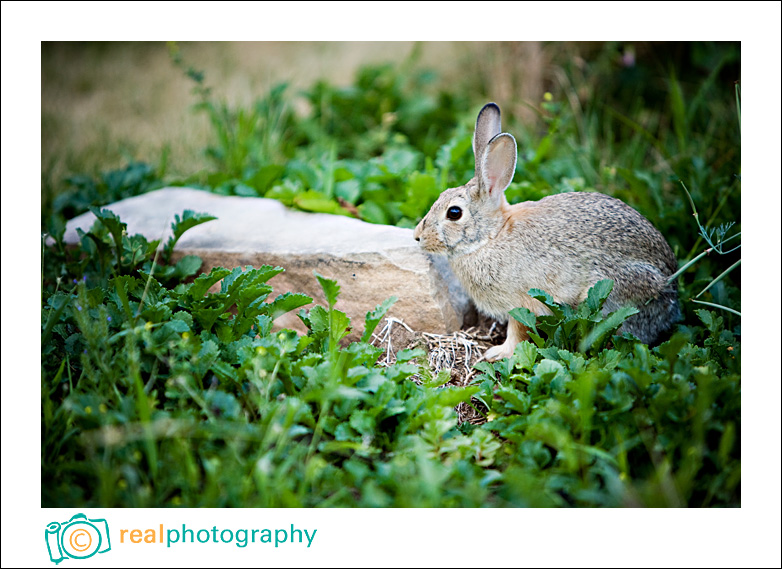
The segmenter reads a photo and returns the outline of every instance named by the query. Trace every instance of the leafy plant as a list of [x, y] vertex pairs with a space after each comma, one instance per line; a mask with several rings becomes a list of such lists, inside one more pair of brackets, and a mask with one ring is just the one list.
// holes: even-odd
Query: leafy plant
[[556, 347], [585, 352], [589, 350], [593, 353], [599, 352], [627, 318], [639, 312], [636, 308], [629, 306], [620, 308], [604, 317], [602, 313], [603, 306], [612, 290], [614, 284], [612, 280], [601, 280], [589, 289], [587, 298], [575, 309], [566, 304], [559, 304], [553, 301], [552, 297], [544, 291], [537, 289], [530, 290], [528, 295], [544, 304], [550, 311], [551, 315], [537, 316], [527, 308], [521, 307], [510, 311], [511, 317], [528, 327], [530, 339], [540, 348]]
[[[482, 373], [471, 382], [480, 388], [477, 398], [488, 410], [489, 421], [480, 427], [498, 435], [506, 448], [516, 449], [508, 455], [504, 477], [515, 476], [526, 483], [520, 490], [510, 485], [500, 499], [519, 500], [529, 505], [594, 506], [707, 506], [739, 498], [740, 454], [736, 436], [740, 429], [740, 343], [713, 312], [697, 311], [707, 330], [696, 335], [682, 331], [653, 350], [631, 337], [614, 337], [614, 347], [586, 352], [575, 348], [572, 333], [584, 325], [583, 319], [561, 311], [555, 324], [550, 317], [538, 317], [538, 328], [547, 329], [547, 341], [530, 334], [537, 343], [519, 342], [512, 357], [493, 364], [483, 362], [475, 365]], [[615, 312], [596, 324], [592, 330], [616, 328]], [[610, 287], [600, 283], [589, 292], [593, 303]], [[593, 319], [601, 320], [588, 299], [577, 311], [589, 311]], [[539, 494], [532, 497], [524, 491], [535, 487]], [[531, 323], [524, 311], [520, 313], [526, 326]], [[595, 337], [592, 331], [585, 338]]]
[[[143, 269], [153, 251], [147, 247], [136, 264], [88, 263], [101, 272], [63, 289], [45, 290], [42, 317], [42, 500], [46, 506], [367, 506], [738, 505], [740, 476], [740, 344], [716, 314], [699, 310], [703, 330], [684, 331], [653, 350], [630, 337], [612, 337], [613, 347], [606, 348], [607, 337], [620, 323], [615, 315], [599, 315], [611, 287], [610, 280], [596, 284], [583, 305], [568, 312], [539, 292], [533, 293], [560, 312], [535, 320], [536, 343], [521, 342], [510, 360], [477, 366], [482, 373], [466, 388], [447, 386], [447, 376], [417, 384], [410, 377], [427, 373], [415, 360], [425, 355], [421, 349], [400, 351], [393, 366], [377, 365], [382, 350], [365, 342], [395, 299], [390, 299], [366, 314], [363, 341], [342, 345], [352, 320], [334, 307], [341, 289], [335, 281], [316, 274], [328, 303], [298, 312], [309, 333], [272, 329], [275, 317], [312, 302], [305, 294], [284, 294], [269, 302], [272, 289], [268, 283], [282, 268], [216, 268], [190, 282], [163, 284]], [[81, 240], [81, 254], [99, 254], [86, 246], [99, 242], [110, 248], [121, 221], [101, 211], [102, 220]], [[490, 420], [482, 426], [459, 425], [454, 406], [472, 401], [484, 404]], [[63, 270], [70, 276], [83, 269], [80, 262], [67, 262]], [[578, 351], [585, 338], [594, 338], [585, 351]], [[529, 325], [527, 312], [513, 313]]]
[[89, 210], [91, 206], [96, 207], [145, 193], [163, 187], [164, 165], [158, 170], [143, 162], [132, 161], [123, 168], [102, 172], [97, 178], [82, 174], [70, 176], [65, 180], [63, 189], [48, 203], [44, 202], [42, 215], [45, 224], [53, 216], [61, 216], [68, 219]]

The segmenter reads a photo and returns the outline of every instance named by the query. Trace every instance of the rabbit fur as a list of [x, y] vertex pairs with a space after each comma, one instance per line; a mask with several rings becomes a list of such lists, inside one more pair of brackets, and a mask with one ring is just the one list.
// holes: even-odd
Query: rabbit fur
[[677, 284], [667, 280], [677, 269], [676, 259], [664, 237], [639, 213], [618, 199], [596, 192], [576, 192], [551, 195], [537, 201], [509, 205], [504, 194], [514, 175], [517, 156], [516, 141], [510, 134], [501, 132], [500, 108], [489, 102], [479, 113], [474, 134], [475, 176], [463, 186], [444, 190], [415, 230], [414, 237], [427, 252], [446, 255], [454, 272], [480, 311], [502, 322], [509, 320], [507, 340], [501, 345], [490, 348], [484, 356], [489, 361], [511, 356], [517, 342], [528, 339], [527, 329], [507, 314], [515, 307], [525, 307], [540, 315], [549, 314], [547, 307], [527, 294], [530, 289], [539, 288], [549, 293], [556, 302], [575, 306], [586, 298], [589, 288], [601, 279], [612, 279], [615, 285], [603, 308], [605, 313], [630, 304], [640, 311], [625, 322], [619, 332], [629, 332], [645, 343], [652, 343], [680, 317]]

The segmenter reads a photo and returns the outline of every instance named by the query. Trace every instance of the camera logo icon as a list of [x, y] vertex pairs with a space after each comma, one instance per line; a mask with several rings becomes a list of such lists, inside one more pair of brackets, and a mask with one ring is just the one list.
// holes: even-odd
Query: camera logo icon
[[66, 559], [85, 559], [93, 556], [97, 553], [105, 553], [111, 550], [108, 525], [105, 519], [87, 519], [85, 514], [80, 513], [75, 515], [65, 523], [53, 522], [46, 526], [45, 538], [51, 562], [58, 564]]

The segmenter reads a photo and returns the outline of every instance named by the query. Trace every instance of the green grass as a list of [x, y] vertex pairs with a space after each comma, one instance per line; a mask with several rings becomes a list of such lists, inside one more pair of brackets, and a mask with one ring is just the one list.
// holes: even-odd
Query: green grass
[[[481, 84], [445, 85], [418, 65], [415, 53], [404, 65], [362, 68], [352, 86], [339, 88], [322, 81], [301, 93], [279, 85], [248, 106], [231, 106], [213, 96], [206, 78], [170, 46], [175, 68], [193, 81], [193, 102], [208, 119], [212, 134], [204, 154], [210, 167], [183, 177], [170, 177], [165, 156], [154, 166], [133, 161], [97, 176], [71, 174], [43, 204], [42, 225], [56, 242], [42, 251], [42, 504], [55, 506], [740, 506], [740, 248], [740, 110], [732, 78], [739, 57], [737, 44], [698, 44], [648, 51], [639, 45], [635, 66], [617, 64], [618, 46], [607, 44], [578, 66], [562, 57], [558, 85], [532, 106], [537, 119], [525, 125], [506, 112], [503, 126], [520, 140], [520, 159], [507, 198], [513, 203], [562, 191], [597, 190], [620, 197], [648, 217], [662, 231], [677, 254], [684, 318], [668, 341], [652, 349], [631, 337], [614, 335], [627, 313], [599, 314], [611, 282], [600, 283], [580, 308], [558, 307], [539, 292], [554, 314], [534, 321], [521, 309], [513, 316], [534, 326], [533, 343], [520, 343], [512, 358], [478, 367], [480, 373], [467, 388], [441, 387], [448, 377], [431, 377], [423, 350], [401, 351], [392, 367], [377, 366], [378, 350], [364, 341], [341, 345], [351, 320], [334, 307], [340, 285], [317, 275], [329, 305], [313, 307], [304, 295], [273, 296], [267, 281], [281, 268], [217, 269], [196, 278], [201, 260], [190, 256], [170, 265], [171, 242], [155, 257], [157, 243], [124, 233], [121, 219], [93, 207], [169, 184], [199, 186], [221, 194], [273, 197], [302, 210], [357, 216], [367, 221], [413, 227], [444, 188], [465, 182], [472, 174], [471, 127], [484, 100]], [[63, 219], [92, 208], [100, 220], [74, 250], [62, 245]], [[274, 318], [296, 308], [309, 333], [270, 332]], [[458, 424], [454, 407], [463, 401], [476, 406], [489, 420], [483, 425]], [[175, 223], [175, 237], [209, 217], [186, 211]], [[378, 325], [393, 298], [365, 317], [367, 328]], [[309, 114], [294, 112], [297, 97], [307, 102]]]

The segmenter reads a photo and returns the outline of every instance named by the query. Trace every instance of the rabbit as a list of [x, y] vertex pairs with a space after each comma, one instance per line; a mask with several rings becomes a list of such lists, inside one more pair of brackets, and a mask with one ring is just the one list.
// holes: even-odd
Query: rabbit
[[509, 320], [507, 337], [504, 343], [487, 350], [483, 357], [490, 362], [511, 356], [517, 343], [529, 339], [526, 327], [508, 315], [514, 307], [526, 307], [537, 315], [551, 314], [544, 304], [528, 295], [529, 289], [538, 288], [549, 293], [556, 302], [575, 306], [586, 298], [589, 288], [602, 279], [613, 279], [614, 286], [603, 308], [605, 313], [630, 304], [640, 311], [625, 321], [619, 332], [629, 332], [646, 344], [653, 343], [680, 318], [677, 283], [667, 280], [677, 269], [677, 261], [665, 238], [638, 212], [618, 199], [596, 192], [574, 192], [551, 195], [538, 200], [509, 205], [504, 194], [514, 175], [517, 158], [516, 141], [512, 135], [501, 132], [500, 109], [495, 103], [487, 103], [477, 117], [473, 141], [475, 176], [463, 186], [444, 190], [414, 231], [414, 237], [426, 252], [446, 255], [453, 270], [480, 312], [503, 322]]

